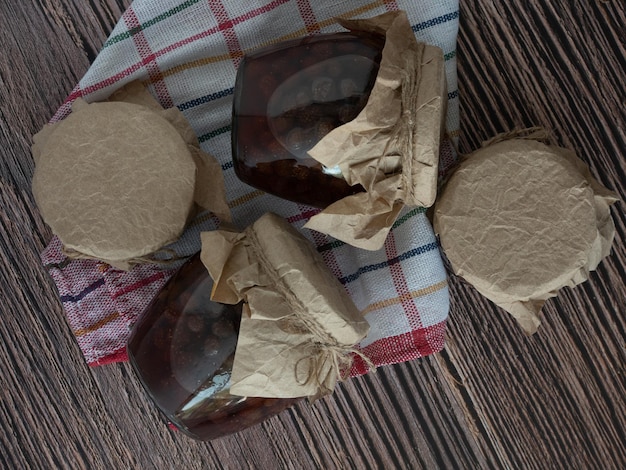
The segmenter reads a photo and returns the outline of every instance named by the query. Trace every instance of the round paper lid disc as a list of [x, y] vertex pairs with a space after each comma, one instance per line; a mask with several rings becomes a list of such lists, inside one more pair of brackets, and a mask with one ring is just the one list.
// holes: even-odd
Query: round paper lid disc
[[435, 213], [435, 228], [439, 234], [442, 246], [456, 274], [462, 276], [483, 293], [489, 293], [498, 298], [525, 300], [539, 297], [567, 285], [575, 273], [585, 264], [597, 234], [593, 192], [583, 175], [565, 158], [552, 148], [536, 141], [522, 140], [510, 140], [491, 145], [472, 154], [451, 177], [437, 203]]
[[42, 146], [33, 180], [34, 195], [44, 218], [65, 245], [80, 252], [105, 260], [125, 260], [152, 253], [181, 235], [193, 203], [196, 167], [186, 143], [173, 126], [156, 112], [142, 106], [120, 102], [93, 103], [81, 107], [56, 126]]

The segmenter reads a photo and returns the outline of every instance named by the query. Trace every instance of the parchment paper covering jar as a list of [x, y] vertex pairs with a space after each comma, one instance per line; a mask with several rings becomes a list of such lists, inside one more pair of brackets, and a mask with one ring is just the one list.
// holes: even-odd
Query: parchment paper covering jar
[[445, 186], [435, 206], [434, 227], [455, 273], [468, 281], [482, 294], [513, 315], [528, 334], [535, 333], [541, 322], [540, 311], [546, 299], [556, 296], [560, 289], [582, 283], [610, 251], [616, 229], [610, 214], [610, 205], [617, 201], [617, 196], [594, 179], [587, 166], [572, 151], [540, 142], [546, 133], [533, 129], [497, 135], [462, 161]]
[[73, 105], [71, 114], [61, 122], [46, 126], [34, 138], [33, 153], [36, 164], [32, 187], [35, 199], [44, 219], [63, 243], [66, 252], [70, 257], [98, 259], [126, 270], [136, 263], [159, 261], [159, 249], [178, 239], [197, 209], [208, 209], [222, 220], [230, 220], [230, 213], [225, 200], [224, 185], [220, 165], [213, 157], [201, 151], [194, 131], [177, 108], [164, 110], [140, 83], [134, 82], [118, 91], [106, 101], [89, 104], [79, 99]]
[[233, 152], [236, 172], [242, 180], [267, 192], [298, 202], [323, 208], [305, 226], [360, 248], [376, 251], [382, 247], [392, 226], [405, 206], [429, 207], [434, 203], [437, 190], [440, 145], [444, 138], [447, 96], [443, 52], [439, 47], [417, 42], [405, 12], [394, 11], [366, 19], [336, 20], [351, 33], [338, 34], [325, 41], [322, 35], [305, 39], [299, 44], [287, 43], [284, 48], [263, 50], [246, 58], [239, 70], [233, 109]]

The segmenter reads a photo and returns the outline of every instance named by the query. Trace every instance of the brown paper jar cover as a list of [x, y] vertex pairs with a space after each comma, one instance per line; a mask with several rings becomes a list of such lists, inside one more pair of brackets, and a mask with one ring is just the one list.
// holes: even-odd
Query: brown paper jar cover
[[[221, 171], [215, 172], [219, 165], [214, 159], [200, 151], [193, 131], [177, 109], [163, 110], [140, 84], [134, 83], [119, 91], [109, 101], [89, 104], [81, 100], [74, 103], [71, 114], [61, 122], [46, 127], [34, 137], [33, 153], [36, 163], [32, 186], [35, 199], [43, 217], [68, 251], [78, 257], [96, 258], [125, 269], [129, 268], [135, 260], [149, 259], [151, 255], [180, 236], [193, 212], [196, 203], [228, 219]], [[198, 182], [203, 183], [200, 191]]]
[[437, 194], [440, 141], [444, 138], [447, 103], [446, 82], [443, 53], [440, 48], [417, 41], [404, 11], [384, 13], [369, 19], [339, 20], [341, 25], [353, 32], [366, 32], [385, 35], [385, 44], [377, 76], [366, 106], [353, 120], [331, 131], [307, 153], [328, 168], [338, 167], [345, 180], [351, 185], [361, 185], [366, 191], [345, 197], [327, 207], [308, 221], [305, 227], [322, 232], [359, 248], [374, 250], [381, 248], [393, 224], [404, 206], [417, 206], [430, 207], [434, 202]]
[[314, 397], [332, 393], [336, 382], [349, 370], [355, 345], [369, 332], [369, 325], [350, 298], [344, 288], [326, 266], [312, 244], [283, 219], [268, 212], [240, 234], [223, 230], [202, 233], [202, 259], [215, 282], [212, 300], [230, 304], [244, 301], [241, 324], [232, 377], [231, 393], [239, 395], [283, 398], [307, 396]]
[[605, 188], [592, 177], [587, 167], [572, 151], [526, 139], [511, 139], [494, 143], [478, 150], [465, 159], [446, 184], [435, 206], [434, 226], [454, 273], [464, 278], [482, 294], [513, 315], [527, 333], [534, 333], [540, 324], [539, 312], [546, 299], [557, 295], [558, 290], [566, 286], [574, 286], [586, 280], [589, 274], [609, 252], [615, 231], [609, 208], [617, 199], [615, 194]]

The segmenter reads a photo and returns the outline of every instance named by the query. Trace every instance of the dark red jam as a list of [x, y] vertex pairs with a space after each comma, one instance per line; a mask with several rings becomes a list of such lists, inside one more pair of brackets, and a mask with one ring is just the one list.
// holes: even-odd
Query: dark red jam
[[210, 300], [213, 283], [199, 256], [195, 254], [168, 282], [148, 307], [134, 327], [127, 348], [130, 361], [149, 395], [171, 422], [186, 434], [201, 440], [209, 440], [242, 430], [278, 413], [297, 401], [296, 399], [277, 399], [242, 397], [229, 394], [230, 380], [241, 315], [241, 304], [235, 306], [216, 303]]
[[326, 168], [306, 154], [319, 140], [335, 128], [354, 119], [364, 107], [375, 82], [384, 44], [384, 37], [367, 34], [337, 33], [313, 36], [281, 43], [257, 51], [243, 58], [237, 74], [233, 107], [232, 148], [235, 172], [242, 181], [264, 191], [286, 199], [322, 208], [342, 198], [364, 190], [360, 185], [350, 187], [341, 176], [338, 168]]

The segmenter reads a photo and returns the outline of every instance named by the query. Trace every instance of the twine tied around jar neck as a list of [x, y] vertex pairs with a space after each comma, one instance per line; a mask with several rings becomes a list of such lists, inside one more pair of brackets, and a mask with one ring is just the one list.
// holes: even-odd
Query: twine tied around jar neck
[[[297, 382], [301, 385], [306, 385], [312, 383], [319, 389], [318, 394], [310, 398], [312, 401], [317, 399], [332, 392], [332, 390], [327, 384], [335, 384], [331, 374], [335, 377], [342, 381], [348, 378], [353, 361], [353, 355], [356, 355], [363, 360], [369, 372], [375, 372], [376, 368], [373, 362], [361, 351], [353, 347], [346, 347], [335, 342], [335, 344], [321, 343], [314, 342], [309, 346], [312, 350], [310, 356], [304, 357], [297, 361], [294, 372]], [[304, 374], [299, 373], [299, 368], [304, 364], [308, 366]], [[304, 375], [304, 380], [300, 377]]]
[[[518, 139], [525, 140], [530, 140], [547, 143], [551, 136], [551, 132], [546, 128], [542, 126], [531, 126], [533, 127], [521, 128], [516, 128], [510, 131], [500, 133], [489, 139], [482, 142], [481, 144], [481, 148], [485, 148], [498, 143], [510, 140]], [[454, 168], [450, 169], [446, 178], [446, 180], [449, 178], [459, 164], [471, 156], [473, 152], [467, 153], [461, 152], [457, 144], [451, 136], [448, 137], [458, 157], [458, 161]]]
[[[348, 377], [354, 354], [358, 355], [365, 363], [369, 371], [375, 371], [375, 365], [367, 356], [352, 345], [340, 344], [315, 318], [309, 311], [300, 299], [285, 282], [266, 256], [253, 226], [249, 226], [244, 231], [250, 247], [260, 266], [261, 271], [267, 275], [270, 281], [269, 285], [279, 294], [292, 309], [293, 313], [280, 321], [282, 330], [291, 331], [295, 334], [309, 334], [311, 338], [307, 347], [311, 352], [309, 356], [303, 357], [297, 361], [294, 369], [295, 381], [300, 385], [307, 385], [313, 383], [320, 391], [312, 398], [315, 399], [332, 392], [332, 388], [327, 385], [332, 384], [337, 380], [343, 381]], [[298, 368], [305, 364], [309, 364], [303, 380]]]
[[402, 71], [401, 100], [402, 108], [400, 118], [394, 128], [391, 141], [396, 141], [402, 160], [401, 166], [402, 170], [401, 186], [403, 193], [402, 198], [404, 202], [409, 203], [415, 199], [415, 184], [413, 180], [414, 147], [417, 137], [417, 115], [422, 107], [418, 107], [419, 99], [419, 89], [422, 76], [420, 64], [422, 63], [425, 48], [425, 44], [420, 42], [416, 54], [407, 54], [405, 60], [405, 67]]
[[[413, 167], [415, 156], [414, 148], [417, 137], [417, 116], [420, 110], [426, 103], [419, 106], [419, 89], [422, 76], [421, 64], [425, 49], [425, 43], [417, 43], [417, 53], [405, 55], [404, 68], [399, 71], [402, 77], [400, 86], [401, 104], [401, 114], [391, 130], [382, 154], [382, 158], [376, 159], [376, 174], [384, 179], [397, 173], [401, 174], [399, 193], [396, 200], [410, 204], [415, 200], [415, 183], [413, 175]], [[370, 183], [369, 192], [373, 192], [380, 178], [375, 178]]]
[[532, 126], [534, 127], [522, 128], [517, 128], [510, 131], [501, 133], [481, 143], [481, 148], [484, 148], [494, 144], [508, 140], [516, 139], [537, 141], [545, 143], [550, 137], [550, 132], [545, 128], [541, 126]]
[[[157, 264], [167, 266], [175, 263], [185, 258], [186, 257], [179, 256], [173, 249], [167, 248], [163, 248], [150, 254], [143, 256], [130, 258], [125, 260], [108, 260], [96, 257], [73, 249], [63, 245], [62, 250], [63, 254], [68, 258], [72, 260], [91, 260], [100, 261], [111, 265], [115, 267], [122, 267], [127, 266], [131, 268], [136, 265], [147, 264]], [[160, 258], [160, 256], [165, 256], [165, 258]]]

